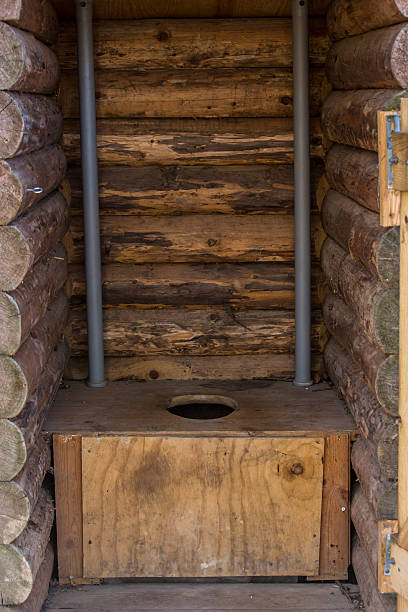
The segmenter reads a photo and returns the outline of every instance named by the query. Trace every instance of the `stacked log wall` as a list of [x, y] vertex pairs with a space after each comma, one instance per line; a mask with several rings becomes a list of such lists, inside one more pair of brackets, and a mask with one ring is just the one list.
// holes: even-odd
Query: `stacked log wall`
[[68, 302], [64, 288], [67, 277], [67, 255], [62, 243], [69, 223], [69, 204], [64, 180], [67, 164], [59, 142], [62, 132], [62, 113], [54, 97], [59, 79], [59, 62], [52, 45], [57, 37], [57, 17], [53, 6], [46, 0], [8, 0], [0, 6], [0, 249], [0, 597], [4, 609], [39, 612], [46, 597], [53, 568], [54, 552], [49, 540], [54, 518], [54, 505], [47, 476], [51, 463], [50, 443], [41, 436], [42, 425], [58, 389], [68, 358], [68, 347], [63, 337], [68, 315]]
[[352, 560], [367, 611], [396, 610], [396, 599], [391, 595], [381, 595], [377, 588], [377, 521], [397, 518], [398, 467], [397, 462], [398, 427], [399, 227], [388, 228], [380, 226], [377, 139], [377, 111], [396, 109], [408, 86], [407, 62], [408, 58], [408, 6], [406, 2], [390, 0], [368, 4], [362, 1], [333, 0], [328, 12], [327, 22], [332, 44], [327, 57], [326, 72], [333, 89], [323, 105], [322, 124], [324, 135], [332, 143], [326, 158], [326, 174], [320, 185], [319, 200], [322, 224], [326, 238], [321, 247], [321, 264], [325, 281], [325, 299], [322, 314], [330, 336], [324, 352], [325, 364], [329, 376], [344, 398], [362, 434], [352, 449], [352, 463], [359, 483], [354, 491], [351, 516], [357, 534], [353, 544]]
[[[94, 28], [97, 124], [105, 326], [106, 374], [108, 378], [169, 379], [244, 378], [291, 378], [294, 373], [294, 280], [292, 30], [289, 7], [263, 2], [263, 9], [239, 1], [214, 12], [208, 3], [188, 7], [184, 2], [182, 14], [161, 15], [145, 5], [143, 19], [131, 12], [143, 9], [135, 4], [119, 22], [113, 13], [104, 16], [104, 2], [97, 7]], [[59, 99], [64, 115], [63, 147], [69, 161], [69, 175], [72, 187], [70, 271], [72, 276], [71, 359], [67, 377], [86, 378], [86, 335], [81, 182], [79, 150], [79, 113], [76, 75], [75, 25], [67, 20], [59, 35], [58, 48], [62, 73]], [[327, 86], [324, 65], [329, 43], [321, 5], [311, 19], [312, 190], [314, 194], [323, 172], [324, 145], [319, 117]], [[318, 292], [319, 268], [315, 258], [313, 274], [313, 367], [316, 377], [321, 369], [321, 316]], [[317, 206], [314, 200], [314, 222], [317, 226]], [[172, 8], [181, 10], [178, 2]]]

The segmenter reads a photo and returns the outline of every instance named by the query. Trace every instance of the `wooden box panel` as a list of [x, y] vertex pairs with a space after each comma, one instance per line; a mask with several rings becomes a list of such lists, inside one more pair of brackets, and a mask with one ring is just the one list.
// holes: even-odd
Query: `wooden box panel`
[[83, 437], [82, 442], [83, 543], [84, 577], [153, 577], [318, 575], [323, 475], [324, 438], [224, 438], [111, 436], [107, 437]]

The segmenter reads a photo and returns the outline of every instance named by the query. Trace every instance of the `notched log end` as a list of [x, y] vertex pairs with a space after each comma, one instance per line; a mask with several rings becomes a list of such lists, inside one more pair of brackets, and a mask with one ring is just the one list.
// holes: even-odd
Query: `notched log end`
[[6, 355], [0, 355], [0, 378], [1, 382], [0, 389], [0, 418], [11, 418], [17, 415], [24, 405], [27, 399], [28, 389], [27, 381], [21, 368], [18, 362], [11, 357]]
[[30, 250], [26, 239], [17, 227], [11, 226], [0, 227], [0, 251], [1, 255], [0, 264], [0, 290], [6, 291], [15, 290], [24, 278], [32, 263]]
[[14, 99], [6, 92], [0, 92], [0, 159], [5, 159], [13, 157], [17, 152], [23, 139], [24, 125], [23, 117], [20, 109]]

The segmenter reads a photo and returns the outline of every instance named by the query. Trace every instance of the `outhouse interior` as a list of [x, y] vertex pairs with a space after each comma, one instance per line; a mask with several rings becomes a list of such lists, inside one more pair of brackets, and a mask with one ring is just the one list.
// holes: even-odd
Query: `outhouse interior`
[[368, 612], [396, 611], [396, 597], [387, 578], [377, 534], [389, 534], [398, 515], [399, 192], [393, 188], [391, 131], [399, 131], [399, 108], [408, 87], [408, 0], [193, 0], [5, 0], [0, 7], [0, 435], [0, 591], [4, 609], [37, 612], [44, 610], [351, 610], [364, 605]]

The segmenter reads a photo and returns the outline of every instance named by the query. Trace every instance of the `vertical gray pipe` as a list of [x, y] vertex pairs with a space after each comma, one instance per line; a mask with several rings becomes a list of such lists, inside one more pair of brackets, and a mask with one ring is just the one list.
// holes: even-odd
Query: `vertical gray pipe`
[[308, 386], [312, 385], [311, 368], [311, 238], [310, 215], [310, 169], [309, 146], [309, 61], [308, 0], [292, 0], [293, 48], [294, 115], [294, 132], [295, 154], [294, 168], [295, 182], [295, 285], [296, 303], [295, 307], [296, 327], [296, 373], [294, 384], [298, 386]]
[[95, 93], [93, 49], [92, 15], [93, 9], [91, 0], [75, 0], [77, 27], [79, 88], [80, 100], [81, 149], [84, 217], [85, 253], [87, 301], [88, 345], [89, 375], [87, 383], [89, 387], [102, 387], [106, 385], [104, 374], [103, 324], [102, 301], [101, 268], [99, 215], [98, 180], [97, 164], [96, 131]]

